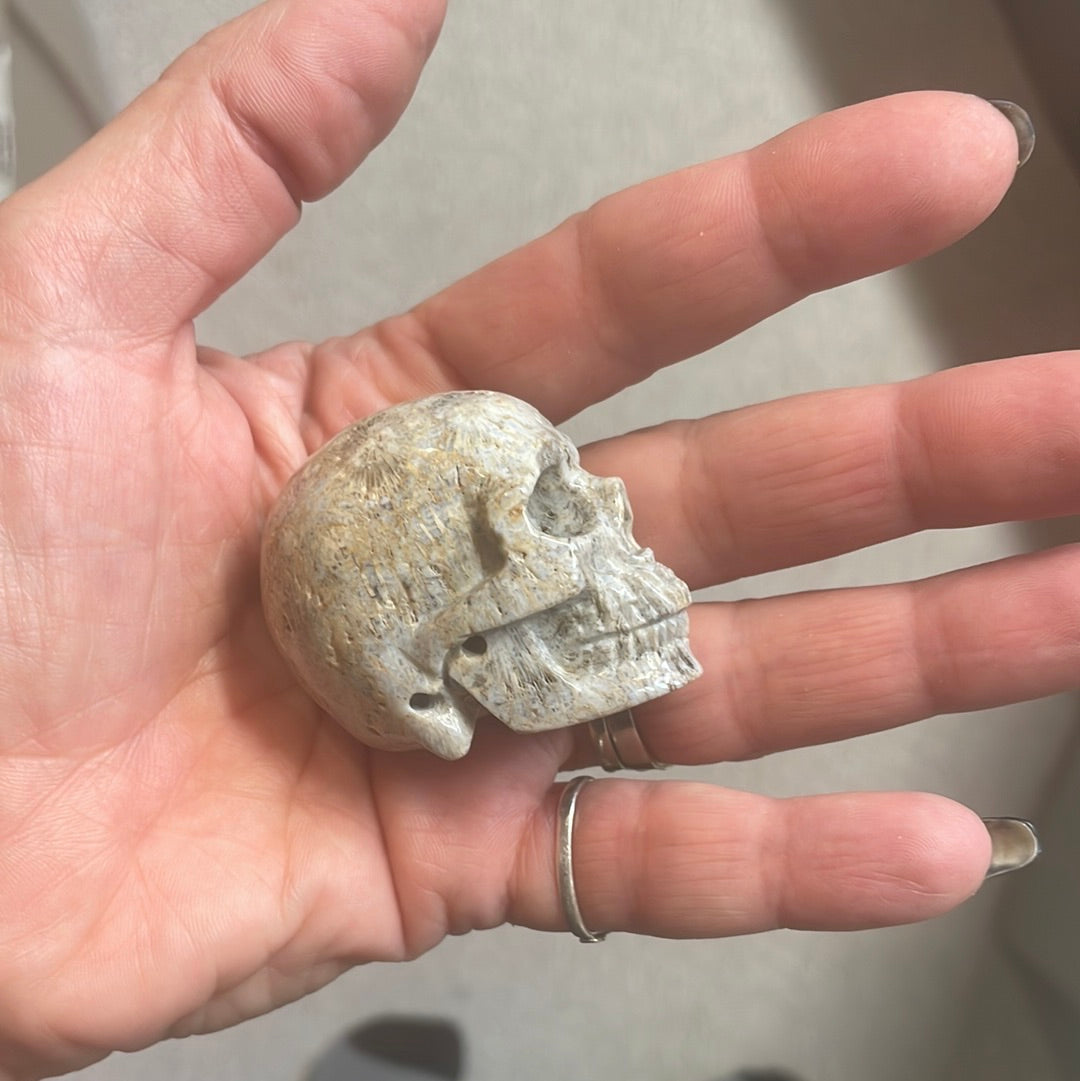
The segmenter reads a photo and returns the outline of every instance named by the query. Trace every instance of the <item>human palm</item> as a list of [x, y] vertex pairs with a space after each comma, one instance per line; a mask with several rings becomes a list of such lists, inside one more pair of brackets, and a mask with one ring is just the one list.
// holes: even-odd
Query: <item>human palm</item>
[[[451, 933], [512, 922], [563, 929], [552, 862], [557, 772], [592, 762], [586, 740], [568, 731], [524, 737], [490, 724], [462, 762], [365, 750], [318, 710], [287, 674], [262, 625], [258, 591], [259, 529], [285, 479], [327, 438], [351, 420], [396, 401], [457, 387], [488, 386], [527, 398], [555, 420], [728, 336], [810, 291], [916, 258], [959, 237], [990, 212], [1012, 179], [1016, 146], [1010, 125], [985, 102], [952, 94], [904, 95], [818, 118], [751, 153], [687, 170], [619, 194], [420, 306], [351, 338], [239, 358], [196, 348], [190, 320], [295, 222], [297, 200], [316, 198], [344, 179], [403, 109], [442, 17], [437, 1], [274, 2], [215, 33], [74, 158], [0, 207], [0, 438], [3, 714], [0, 742], [0, 1062], [12, 1078], [59, 1071], [174, 1034], [222, 1027], [304, 994], [355, 962], [413, 957]], [[627, 479], [640, 537], [695, 587], [868, 544], [920, 528], [1069, 512], [1077, 450], [1069, 436], [1070, 358], [1044, 357], [990, 364], [905, 385], [814, 395], [634, 434], [585, 449], [586, 466]], [[1067, 550], [910, 585], [694, 608], [691, 633], [706, 676], [638, 714], [654, 755], [686, 765], [744, 756], [1060, 690], [1072, 683], [1077, 652]], [[779, 802], [694, 784], [611, 781], [588, 790], [575, 844], [578, 888], [589, 925], [684, 937], [740, 933], [782, 925], [841, 929], [917, 919], [946, 910], [977, 888], [987, 864], [989, 839], [975, 816], [946, 800], [912, 794], [862, 794]]]

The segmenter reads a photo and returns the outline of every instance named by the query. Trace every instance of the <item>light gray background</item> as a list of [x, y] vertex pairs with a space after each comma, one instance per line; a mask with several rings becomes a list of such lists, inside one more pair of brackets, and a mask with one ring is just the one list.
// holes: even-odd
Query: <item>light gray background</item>
[[[673, 416], [693, 416], [802, 390], [900, 379], [975, 359], [1080, 344], [1075, 294], [1080, 268], [1080, 192], [1020, 64], [1006, 26], [989, 0], [910, 0], [905, 4], [844, 0], [453, 0], [441, 44], [399, 129], [341, 191], [306, 212], [302, 225], [199, 322], [203, 341], [246, 352], [282, 339], [340, 334], [401, 308], [610, 191], [666, 170], [744, 147], [825, 108], [897, 89], [947, 87], [1017, 100], [1030, 107], [1040, 128], [1038, 149], [994, 220], [955, 249], [918, 266], [814, 297], [727, 344], [577, 417], [566, 428], [579, 442]], [[484, 1081], [578, 1078], [702, 1081], [749, 1062], [786, 1065], [813, 1081], [899, 1081], [990, 1077], [1057, 1078], [1068, 1050], [1042, 1030], [1048, 994], [1067, 1013], [1071, 1003], [1041, 969], [1047, 956], [1080, 960], [1046, 930], [1067, 923], [1077, 895], [1074, 873], [1051, 860], [1029, 872], [1003, 923], [997, 902], [1010, 891], [1002, 881], [944, 920], [916, 927], [843, 936], [785, 933], [712, 943], [674, 943], [612, 936], [602, 948], [510, 928], [451, 941], [412, 965], [362, 968], [301, 1003], [224, 1033], [115, 1057], [78, 1075], [88, 1081], [155, 1078], [293, 1079], [345, 1026], [387, 1012], [434, 1013], [459, 1020], [468, 1038], [469, 1078]], [[869, 788], [917, 788], [947, 793], [986, 814], [1038, 814], [1073, 737], [1075, 702], [1062, 696], [1030, 705], [935, 721], [841, 745], [697, 771], [694, 776], [774, 794]], [[148, 4], [139, 0], [20, 0], [15, 23], [21, 160], [24, 176], [33, 175], [126, 102], [201, 32], [248, 6], [243, 0]], [[1070, 537], [1073, 522], [1049, 527], [1006, 526], [910, 538], [819, 565], [739, 583], [716, 594], [735, 596], [920, 576]]]

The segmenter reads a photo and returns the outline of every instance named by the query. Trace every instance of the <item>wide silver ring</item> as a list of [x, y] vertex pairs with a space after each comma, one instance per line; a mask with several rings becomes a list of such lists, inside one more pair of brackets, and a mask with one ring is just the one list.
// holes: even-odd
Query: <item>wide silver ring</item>
[[573, 872], [573, 835], [578, 796], [582, 788], [594, 778], [583, 775], [573, 779], [564, 787], [558, 806], [557, 852], [556, 856], [557, 878], [562, 906], [571, 930], [582, 943], [591, 943], [603, 941], [607, 934], [590, 931], [583, 920], [578, 903]]
[[639, 771], [666, 769], [666, 765], [653, 758], [644, 743], [634, 721], [632, 711], [628, 709], [617, 714], [589, 722], [589, 729], [596, 750], [599, 763], [606, 772], [614, 772], [620, 769]]

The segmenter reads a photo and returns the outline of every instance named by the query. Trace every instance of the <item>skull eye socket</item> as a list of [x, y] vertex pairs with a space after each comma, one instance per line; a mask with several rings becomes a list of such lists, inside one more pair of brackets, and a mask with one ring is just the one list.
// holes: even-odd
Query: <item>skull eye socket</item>
[[553, 465], [544, 470], [540, 475], [530, 496], [526, 509], [527, 517], [540, 532], [551, 537], [570, 538], [586, 534], [595, 528], [596, 514], [586, 491], [570, 487], [566, 482], [558, 465]]
[[471, 656], [481, 656], [485, 654], [488, 648], [486, 639], [481, 635], [472, 635], [462, 643], [462, 647], [463, 652]]

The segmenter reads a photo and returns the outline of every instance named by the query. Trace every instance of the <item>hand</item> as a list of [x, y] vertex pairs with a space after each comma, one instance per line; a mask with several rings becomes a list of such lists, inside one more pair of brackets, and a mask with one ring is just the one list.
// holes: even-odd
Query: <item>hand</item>
[[[492, 387], [526, 398], [556, 420], [735, 333], [810, 292], [911, 260], [953, 241], [986, 217], [1010, 184], [1017, 155], [1012, 127], [993, 107], [968, 96], [918, 93], [858, 106], [804, 124], [751, 153], [698, 166], [614, 196], [418, 307], [351, 338], [239, 358], [196, 347], [190, 321], [297, 221], [297, 202], [323, 196], [387, 133], [407, 101], [442, 18], [439, 0], [278, 0], [212, 34], [75, 157], [0, 207], [0, 565], [4, 618], [0, 633], [0, 1062], [13, 1079], [72, 1069], [118, 1049], [228, 1025], [304, 994], [357, 962], [413, 958], [451, 933], [511, 922], [565, 930], [552, 869], [556, 773], [586, 754], [570, 731], [523, 738], [491, 725], [462, 762], [368, 752], [318, 711], [285, 674], [263, 627], [256, 584], [260, 526], [284, 481], [315, 448], [351, 420], [399, 400], [457, 387]], [[918, 529], [1075, 512], [1079, 379], [1075, 358], [1046, 356], [952, 371], [903, 385], [818, 394], [628, 435], [587, 449], [587, 467], [626, 478], [644, 542], [694, 586], [825, 556]], [[675, 763], [714, 762], [1057, 691], [1077, 681], [1076, 553], [1060, 550], [919, 583], [696, 608], [691, 627], [704, 678], [638, 714], [654, 755]], [[590, 926], [672, 936], [721, 936], [776, 927], [851, 928], [921, 919], [946, 910], [977, 889], [989, 861], [988, 835], [974, 814], [941, 798], [912, 794], [843, 795], [780, 802], [694, 784], [608, 780], [584, 791], [576, 843], [578, 893]]]

